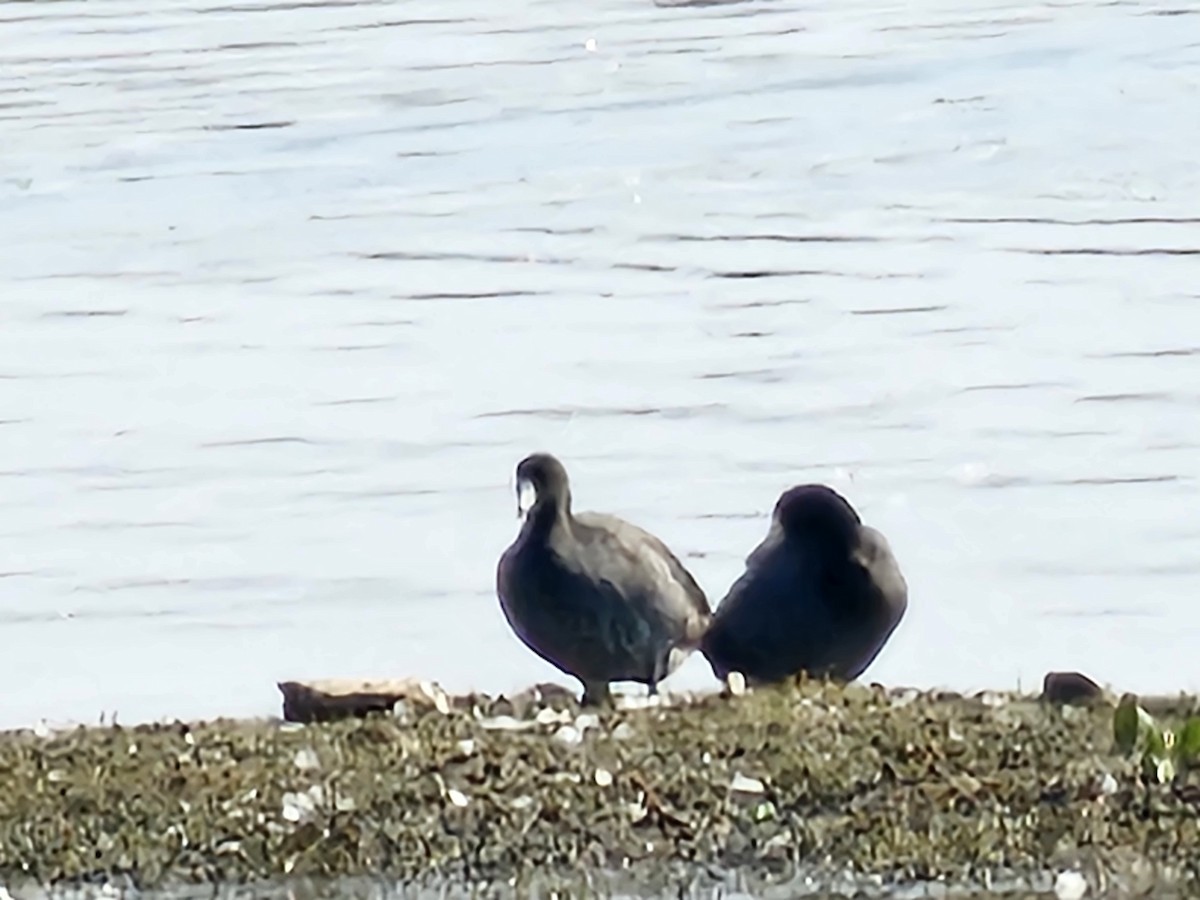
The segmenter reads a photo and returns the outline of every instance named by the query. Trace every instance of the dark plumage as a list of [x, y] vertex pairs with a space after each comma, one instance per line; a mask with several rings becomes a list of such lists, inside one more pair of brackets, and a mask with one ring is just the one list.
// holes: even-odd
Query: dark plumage
[[851, 505], [835, 491], [823, 485], [801, 485], [785, 491], [777, 501], [768, 534], [747, 558], [745, 571], [719, 605], [701, 648], [719, 680], [736, 670], [750, 682], [767, 683], [779, 681], [802, 672], [849, 681], [858, 677], [875, 658], [903, 617], [907, 604], [907, 586], [884, 536], [863, 523]]
[[534, 498], [517, 538], [498, 560], [497, 592], [503, 612], [515, 633], [533, 652], [582, 683], [585, 703], [598, 704], [609, 699], [609, 681], [632, 681], [646, 684], [653, 695], [659, 682], [671, 674], [698, 645], [712, 615], [706, 595], [675, 555], [657, 538], [642, 529], [613, 516], [586, 512], [572, 514], [569, 481], [565, 468], [554, 456], [540, 453], [525, 458], [516, 469], [519, 512], [531, 490]]

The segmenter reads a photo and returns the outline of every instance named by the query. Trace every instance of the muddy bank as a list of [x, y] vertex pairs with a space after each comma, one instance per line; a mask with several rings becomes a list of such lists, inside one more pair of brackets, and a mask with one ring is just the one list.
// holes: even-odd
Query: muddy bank
[[[238, 721], [77, 729], [61, 733], [8, 732], [0, 735], [0, 881], [15, 889], [30, 883], [105, 881], [151, 887], [165, 884], [370, 874], [417, 884], [448, 879], [472, 884], [575, 882], [587, 872], [622, 873], [650, 889], [724, 879], [740, 871], [758, 881], [785, 881], [799, 874], [832, 879], [853, 872], [878, 884], [936, 879], [979, 884], [1076, 868], [1096, 887], [1187, 885], [1200, 879], [1200, 791], [1184, 777], [1169, 785], [1148, 784], [1136, 764], [1114, 751], [1111, 705], [1064, 706], [1012, 695], [951, 696], [807, 683], [730, 698], [708, 695], [654, 707], [585, 712], [562, 690], [505, 698], [431, 696], [398, 704], [397, 711], [313, 724]], [[1179, 710], [1194, 709], [1192, 698], [1179, 699]]]

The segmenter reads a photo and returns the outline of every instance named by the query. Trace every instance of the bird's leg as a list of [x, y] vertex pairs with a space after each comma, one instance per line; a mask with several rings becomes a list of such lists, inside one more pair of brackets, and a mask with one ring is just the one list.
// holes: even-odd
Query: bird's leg
[[668, 649], [661, 653], [656, 660], [650, 677], [647, 683], [648, 687], [648, 697], [657, 697], [659, 693], [658, 687], [659, 683], [667, 677], [671, 670], [671, 657], [672, 649]]
[[611, 705], [612, 699], [608, 683], [604, 681], [587, 681], [580, 679], [584, 689], [581, 705], [586, 707], [591, 706], [602, 707]]

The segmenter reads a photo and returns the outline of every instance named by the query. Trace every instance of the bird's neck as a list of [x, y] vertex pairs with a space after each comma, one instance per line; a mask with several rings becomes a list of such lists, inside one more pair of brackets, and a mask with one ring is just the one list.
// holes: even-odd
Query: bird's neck
[[570, 508], [570, 497], [557, 498], [551, 497], [537, 503], [530, 509], [523, 529], [527, 535], [544, 540], [549, 537], [556, 528], [564, 528], [569, 527], [571, 517]]

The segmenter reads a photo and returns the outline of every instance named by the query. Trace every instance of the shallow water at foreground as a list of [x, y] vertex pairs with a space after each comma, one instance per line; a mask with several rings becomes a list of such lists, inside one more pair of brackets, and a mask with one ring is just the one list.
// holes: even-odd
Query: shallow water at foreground
[[[8, 667], [25, 685], [0, 707], [0, 726], [63, 718], [249, 715], [277, 710], [276, 679], [418, 673], [457, 689], [503, 690], [555, 675], [510, 636], [492, 594], [493, 562], [515, 532], [511, 468], [530, 449], [553, 449], [568, 463], [579, 505], [628, 515], [679, 550], [716, 602], [739, 570], [781, 488], [811, 478], [838, 485], [893, 543], [913, 591], [909, 615], [867, 676], [891, 683], [1032, 687], [1047, 668], [1077, 668], [1134, 690], [1194, 689], [1200, 523], [1196, 518], [1200, 329], [1197, 271], [1200, 19], [1183, 3], [746, 2], [682, 7], [620, 0], [588, 3], [352, 2], [68, 0], [0, 5], [0, 445], [0, 618]], [[710, 683], [698, 658], [672, 680], [680, 688]]]

